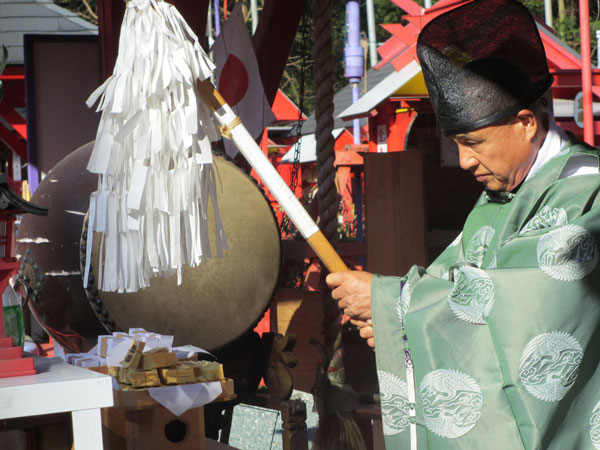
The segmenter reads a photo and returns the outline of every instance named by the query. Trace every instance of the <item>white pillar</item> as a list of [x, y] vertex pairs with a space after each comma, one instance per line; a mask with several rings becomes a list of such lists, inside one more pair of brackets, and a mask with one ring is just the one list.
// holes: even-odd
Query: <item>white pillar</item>
[[103, 450], [103, 443], [101, 421], [101, 413], [99, 408], [92, 409], [73, 411], [72, 416], [73, 442], [74, 450]]
[[596, 30], [597, 48], [597, 67], [600, 68], [600, 30]]
[[552, 0], [544, 0], [545, 8], [545, 21], [548, 26], [552, 28], [553, 27], [552, 10]]
[[251, 10], [252, 30], [252, 34], [254, 34], [257, 27], [258, 20], [257, 5], [257, 0], [251, 0], [250, 4], [251, 6]]
[[376, 33], [374, 13], [374, 5], [373, 0], [366, 0], [367, 14], [367, 24], [368, 32], [369, 50], [370, 66], [372, 67], [376, 65], [378, 60], [377, 53], [377, 48]]

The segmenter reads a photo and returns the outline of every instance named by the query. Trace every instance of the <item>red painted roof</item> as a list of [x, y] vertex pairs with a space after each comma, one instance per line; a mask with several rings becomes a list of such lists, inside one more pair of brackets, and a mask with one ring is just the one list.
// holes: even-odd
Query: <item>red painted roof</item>
[[[378, 51], [382, 59], [375, 68], [379, 68], [391, 62], [397, 72], [416, 57], [414, 45], [416, 38], [423, 27], [434, 18], [452, 9], [470, 2], [472, 0], [441, 0], [429, 9], [424, 9], [412, 0], [391, 0], [408, 14], [402, 17], [407, 21], [407, 25], [399, 24], [385, 24], [381, 26], [393, 35], [379, 47]], [[581, 57], [557, 37], [552, 29], [536, 18], [538, 26], [547, 57], [550, 70], [581, 70]], [[600, 94], [600, 87], [595, 86], [593, 91], [596, 95]]]
[[[300, 111], [292, 101], [278, 88], [272, 107], [273, 112], [276, 118], [276, 123], [284, 122], [297, 121], [300, 113]], [[302, 113], [302, 119], [305, 120], [308, 118]]]
[[418, 15], [423, 13], [424, 8], [419, 5], [415, 2], [411, 0], [390, 0], [395, 4], [409, 14]]

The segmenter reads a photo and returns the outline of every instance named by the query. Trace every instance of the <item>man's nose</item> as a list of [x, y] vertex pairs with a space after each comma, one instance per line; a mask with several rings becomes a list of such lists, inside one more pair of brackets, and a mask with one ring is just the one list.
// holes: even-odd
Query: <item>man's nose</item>
[[460, 167], [464, 170], [471, 170], [472, 168], [477, 166], [479, 162], [472, 151], [465, 147], [458, 144], [459, 157], [459, 161]]

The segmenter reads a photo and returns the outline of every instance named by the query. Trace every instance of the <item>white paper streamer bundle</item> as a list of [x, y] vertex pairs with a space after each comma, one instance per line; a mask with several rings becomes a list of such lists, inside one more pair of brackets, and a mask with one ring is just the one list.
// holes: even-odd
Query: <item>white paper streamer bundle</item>
[[94, 148], [87, 168], [90, 172], [100, 174], [98, 190], [91, 194], [84, 280], [84, 287], [88, 282], [93, 236], [92, 230], [103, 233], [99, 263], [94, 262], [98, 277], [97, 286], [104, 291], [134, 292], [149, 285], [149, 278], [154, 275], [171, 275], [177, 271], [179, 284], [183, 263], [194, 267], [210, 254], [207, 215], [210, 201], [214, 209], [217, 257], [227, 246], [216, 202], [216, 185], [210, 142], [219, 138], [211, 118], [211, 111], [198, 99], [195, 82], [209, 77], [215, 68], [198, 43], [198, 39], [175, 8], [161, 0], [129, 0], [121, 29], [118, 56], [112, 76], [90, 96], [87, 102], [89, 108], [99, 100], [98, 109], [102, 113]]

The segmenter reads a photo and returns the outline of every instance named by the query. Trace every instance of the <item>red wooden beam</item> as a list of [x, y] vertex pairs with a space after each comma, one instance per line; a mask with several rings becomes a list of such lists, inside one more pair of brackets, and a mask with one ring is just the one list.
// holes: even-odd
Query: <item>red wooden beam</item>
[[362, 154], [364, 151], [359, 153], [358, 151], [354, 150], [344, 150], [340, 151], [335, 151], [335, 159], [334, 166], [338, 167], [341, 166], [353, 166], [355, 165], [362, 166], [364, 162], [364, 158]]
[[[581, 88], [581, 71], [577, 69], [575, 70], [550, 70], [555, 79], [555, 87], [576, 87]], [[591, 72], [592, 81], [592, 85], [600, 87], [600, 69], [592, 69]]]
[[418, 33], [413, 33], [402, 24], [382, 24], [381, 27], [395, 36], [402, 40], [405, 44], [410, 45], [414, 44], [417, 41]]
[[594, 146], [594, 121], [592, 107], [592, 82], [590, 30], [589, 4], [588, 0], [579, 0], [580, 24], [581, 48], [582, 66], [581, 70], [582, 76], [583, 108], [584, 128], [584, 141], [588, 144]]
[[2, 82], [19, 80], [24, 80], [24, 75], [10, 75], [2, 74], [4, 75], [0, 75], [0, 80], [4, 81]]
[[407, 46], [402, 40], [395, 36], [393, 36], [377, 48], [377, 52], [380, 54], [381, 59], [375, 67], [376, 71], [382, 67], [399, 54], [407, 48]]
[[10, 105], [6, 102], [2, 102], [0, 105], [0, 116], [4, 118], [17, 132], [23, 139], [27, 140], [27, 129], [26, 120]]
[[4, 96], [3, 103], [9, 103], [13, 107], [26, 107], [25, 90], [25, 85], [24, 78], [16, 78], [3, 81], [4, 85]]
[[418, 61], [416, 51], [416, 42], [406, 49], [396, 57], [392, 60], [392, 64], [395, 70], [399, 71], [409, 64], [413, 59]]
[[545, 32], [545, 28], [541, 28], [540, 34], [547, 58], [550, 63], [562, 69], [579, 69], [581, 66], [581, 60], [574, 54], [562, 45], [555, 36], [552, 35]]
[[[568, 131], [576, 135], [582, 136], [583, 130], [576, 125], [575, 122], [570, 120], [568, 121], [561, 118], [560, 126], [563, 130]], [[596, 135], [600, 135], [600, 121], [593, 121], [593, 133]]]
[[22, 77], [23, 80], [24, 78], [24, 66], [18, 65], [20, 66], [9, 66], [5, 67], [5, 68], [1, 76], [2, 77], [11, 76], [18, 76]]
[[[555, 79], [553, 86], [554, 89], [560, 89], [564, 88], [569, 89], [575, 89], [578, 91], [582, 91], [582, 70], [550, 70]], [[591, 69], [590, 73], [591, 81], [591, 92], [599, 98], [600, 98], [600, 69]]]
[[24, 161], [28, 161], [27, 155], [27, 151], [26, 142], [15, 132], [13, 132], [8, 129], [2, 124], [0, 122], [0, 138], [7, 146], [18, 154]]

